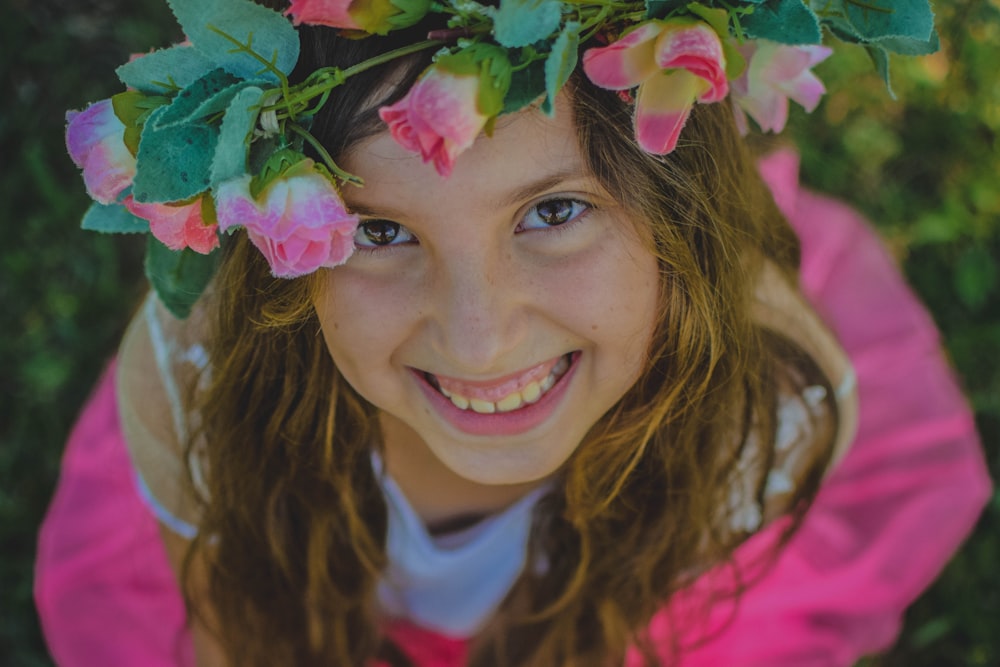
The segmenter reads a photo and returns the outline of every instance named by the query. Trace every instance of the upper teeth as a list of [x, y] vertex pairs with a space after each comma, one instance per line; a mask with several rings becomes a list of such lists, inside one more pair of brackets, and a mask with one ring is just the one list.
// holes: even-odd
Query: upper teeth
[[540, 381], [534, 381], [528, 384], [519, 391], [515, 391], [494, 402], [466, 396], [440, 388], [440, 392], [451, 400], [454, 405], [460, 409], [465, 410], [470, 409], [481, 414], [488, 414], [508, 412], [515, 410], [526, 404], [536, 403], [555, 383], [569, 367], [569, 359], [564, 356], [555, 365], [546, 377]]

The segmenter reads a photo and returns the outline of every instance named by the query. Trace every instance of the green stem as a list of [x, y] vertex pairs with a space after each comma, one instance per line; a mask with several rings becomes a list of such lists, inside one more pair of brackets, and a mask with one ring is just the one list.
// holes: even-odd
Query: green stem
[[294, 120], [298, 115], [306, 111], [315, 112], [323, 104], [315, 105], [310, 103], [317, 97], [322, 97], [324, 102], [330, 91], [340, 86], [350, 77], [387, 62], [443, 44], [442, 40], [424, 40], [424, 41], [398, 48], [368, 59], [351, 67], [342, 70], [335, 67], [324, 68], [313, 73], [300, 89], [283, 90], [283, 106], [287, 109], [288, 117]]
[[401, 47], [369, 59], [343, 70], [343, 74], [345, 79], [374, 67], [404, 56], [419, 52], [434, 47], [444, 44], [441, 40], [426, 40], [410, 45]]
[[300, 136], [313, 147], [323, 160], [332, 173], [345, 182], [359, 186], [363, 186], [363, 179], [357, 176], [345, 171], [338, 166], [324, 146], [310, 133], [300, 126], [294, 123], [290, 123], [286, 126]]

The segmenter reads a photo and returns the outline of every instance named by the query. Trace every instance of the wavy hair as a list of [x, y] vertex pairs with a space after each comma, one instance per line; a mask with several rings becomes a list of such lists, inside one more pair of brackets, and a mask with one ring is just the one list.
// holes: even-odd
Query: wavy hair
[[[474, 666], [602, 666], [621, 661], [628, 646], [637, 646], [651, 665], [682, 646], [653, 647], [644, 631], [651, 617], [681, 588], [709, 566], [726, 562], [746, 534], [730, 527], [730, 496], [743, 459], [751, 458], [759, 470], [768, 470], [775, 454], [770, 446], [751, 448], [749, 442], [774, 442], [778, 385], [829, 384], [811, 359], [754, 320], [752, 288], [765, 260], [794, 280], [798, 258], [797, 240], [764, 186], [725, 104], [696, 105], [677, 151], [663, 157], [646, 155], [633, 142], [631, 108], [614, 93], [598, 90], [576, 75], [570, 86], [580, 144], [590, 171], [644, 229], [661, 268], [661, 306], [645, 369], [636, 384], [592, 427], [535, 511], [528, 552], [546, 567], [527, 567], [487, 630], [473, 640], [470, 661]], [[214, 319], [208, 335], [212, 382], [191, 399], [201, 427], [187, 447], [203, 458], [208, 475], [202, 527], [184, 568], [189, 607], [197, 614], [199, 593], [190, 589], [192, 553], [206, 565], [211, 624], [232, 664], [357, 667], [378, 656], [394, 664], [407, 664], [404, 654], [383, 636], [375, 596], [376, 583], [385, 566], [386, 508], [370, 458], [380, 439], [375, 411], [339, 374], [324, 344], [312, 303], [320, 281], [276, 279], [244, 235], [231, 238], [210, 297]], [[372, 94], [397, 100], [427, 62], [416, 57], [394, 69], [368, 72], [336, 90], [312, 129], [335, 157], [379, 129]], [[396, 38], [345, 40], [324, 29], [303, 29], [302, 72], [329, 65], [346, 66], [394, 46]], [[800, 513], [816, 491], [833, 439], [823, 443], [788, 509]], [[763, 497], [763, 478], [752, 480], [757, 498]]]

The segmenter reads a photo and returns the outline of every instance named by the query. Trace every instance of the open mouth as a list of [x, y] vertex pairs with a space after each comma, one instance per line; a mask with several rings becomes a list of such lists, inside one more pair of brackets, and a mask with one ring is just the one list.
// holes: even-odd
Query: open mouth
[[550, 391], [567, 372], [572, 364], [577, 353], [568, 353], [555, 360], [533, 367], [516, 378], [511, 378], [491, 386], [476, 386], [472, 384], [436, 376], [425, 371], [421, 374], [428, 384], [460, 410], [482, 414], [506, 413], [515, 411], [538, 402]]

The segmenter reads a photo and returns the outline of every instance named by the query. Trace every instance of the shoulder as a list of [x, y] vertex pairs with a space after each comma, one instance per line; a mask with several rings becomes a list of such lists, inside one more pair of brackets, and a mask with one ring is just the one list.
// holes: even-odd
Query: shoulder
[[168, 525], [191, 526], [197, 523], [197, 502], [189, 478], [185, 457], [187, 441], [195, 416], [190, 408], [192, 397], [199, 381], [207, 370], [207, 356], [199, 340], [202, 323], [176, 320], [151, 293], [131, 322], [119, 350], [116, 384], [120, 419], [127, 446], [140, 483], [140, 489], [157, 518]]

